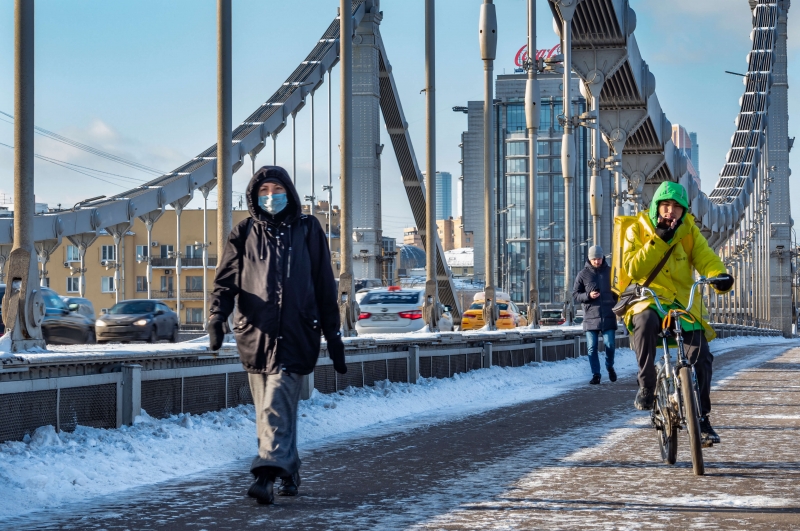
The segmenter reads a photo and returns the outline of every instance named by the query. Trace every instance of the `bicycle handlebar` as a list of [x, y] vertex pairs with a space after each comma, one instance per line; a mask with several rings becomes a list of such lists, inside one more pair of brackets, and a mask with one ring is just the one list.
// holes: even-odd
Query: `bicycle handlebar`
[[[693, 284], [691, 290], [689, 302], [686, 308], [686, 311], [690, 311], [691, 307], [693, 306], [695, 294], [698, 286], [712, 283], [723, 279], [723, 277], [717, 276], [709, 278], [701, 277]], [[666, 315], [667, 311], [662, 306], [658, 297], [653, 290], [647, 287], [641, 287], [638, 289], [640, 296], [648, 295], [652, 297], [659, 311], [662, 315]]]

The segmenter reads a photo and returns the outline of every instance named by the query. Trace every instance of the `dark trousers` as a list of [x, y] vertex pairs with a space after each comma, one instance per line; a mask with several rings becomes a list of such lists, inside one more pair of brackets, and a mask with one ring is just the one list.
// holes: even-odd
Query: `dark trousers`
[[[656, 311], [649, 309], [633, 316], [633, 324], [634, 348], [639, 368], [638, 377], [639, 386], [654, 389], [656, 385], [656, 375], [655, 364], [657, 347], [662, 347], [662, 340], [658, 335], [661, 331], [661, 320]], [[683, 332], [684, 350], [690, 363], [694, 365], [698, 382], [700, 400], [701, 414], [706, 416], [711, 410], [710, 392], [713, 358], [702, 330]]]
[[281, 370], [278, 374], [248, 374], [250, 387], [255, 407], [258, 442], [258, 453], [251, 465], [251, 472], [256, 476], [262, 473], [275, 477], [287, 477], [298, 471], [301, 463], [297, 449], [297, 410], [301, 390], [302, 376]]

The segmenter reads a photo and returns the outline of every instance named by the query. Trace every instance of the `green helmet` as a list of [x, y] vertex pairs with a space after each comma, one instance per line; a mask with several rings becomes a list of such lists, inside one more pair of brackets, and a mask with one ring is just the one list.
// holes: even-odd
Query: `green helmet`
[[674, 200], [684, 208], [684, 212], [681, 220], [685, 216], [689, 208], [688, 195], [685, 189], [681, 184], [673, 182], [665, 181], [657, 189], [650, 204], [649, 213], [649, 217], [654, 227], [658, 222], [658, 203], [665, 200]]

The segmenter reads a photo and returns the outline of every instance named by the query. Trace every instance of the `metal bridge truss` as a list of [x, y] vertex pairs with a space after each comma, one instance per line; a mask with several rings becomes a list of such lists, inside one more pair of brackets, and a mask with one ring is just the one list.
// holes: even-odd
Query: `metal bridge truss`
[[[183, 207], [193, 196], [196, 189], [205, 195], [216, 185], [217, 144], [215, 144], [173, 171], [152, 180], [138, 187], [98, 201], [83, 203], [72, 210], [36, 215], [34, 223], [34, 238], [37, 251], [45, 260], [66, 236], [85, 253], [85, 248], [92, 244], [102, 229], [113, 235], [125, 234], [137, 216], [150, 228], [168, 205]], [[271, 137], [274, 143], [277, 136], [286, 126], [287, 118], [292, 117], [304, 107], [308, 95], [314, 93], [325, 81], [324, 76], [339, 62], [339, 41], [340, 23], [337, 15], [313, 49], [275, 93], [233, 131], [232, 161], [234, 173], [242, 166], [248, 154], [253, 162]], [[426, 235], [425, 190], [422, 177], [411, 142], [399, 97], [383, 42], [378, 37], [380, 54], [380, 105], [394, 149], [417, 227]], [[435, 228], [431, 232], [437, 239], [437, 278], [441, 303], [452, 307], [458, 319], [461, 312]], [[0, 271], [4, 266], [13, 242], [13, 220], [0, 218]], [[354, 34], [364, 16], [378, 6], [371, 0], [352, 0], [352, 11]]]
[[[712, 246], [719, 251], [737, 279], [736, 294], [718, 298], [715, 318], [723, 322], [775, 327], [789, 334], [791, 327], [788, 295], [791, 290], [787, 263], [785, 276], [769, 270], [777, 252], [781, 255], [790, 230], [788, 203], [788, 152], [786, 126], [785, 88], [779, 98], [780, 105], [768, 112], [775, 98], [773, 85], [780, 76], [785, 87], [785, 23], [789, 0], [749, 0], [752, 11], [752, 51], [747, 55], [748, 69], [744, 78], [745, 90], [725, 166], [713, 191], [708, 196], [700, 190], [700, 183], [689, 176], [687, 156], [672, 143], [672, 125], [663, 112], [655, 91], [657, 81], [640, 53], [634, 34], [636, 17], [627, 0], [549, 0], [556, 28], [563, 41], [563, 20], [572, 13], [572, 69], [583, 79], [588, 93], [599, 94], [599, 128], [616, 159], [610, 169], [620, 172], [628, 184], [628, 191], [617, 191], [643, 208], [647, 206], [658, 184], [664, 181], [681, 182], [689, 192], [691, 212]], [[777, 200], [782, 202], [780, 212], [774, 211]], [[784, 167], [772, 165], [785, 161]], [[778, 301], [770, 293], [778, 293]]]

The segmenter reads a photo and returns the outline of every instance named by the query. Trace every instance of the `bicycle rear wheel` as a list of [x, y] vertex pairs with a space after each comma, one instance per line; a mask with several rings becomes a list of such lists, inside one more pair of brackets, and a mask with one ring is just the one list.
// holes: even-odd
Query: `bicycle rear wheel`
[[697, 402], [695, 398], [695, 383], [692, 377], [691, 367], [684, 367], [680, 369], [680, 384], [685, 416], [688, 429], [690, 444], [690, 450], [694, 474], [697, 475], [704, 475], [704, 464], [702, 450], [702, 445], [699, 421], [699, 412], [697, 409]]
[[653, 414], [656, 420], [656, 427], [662, 459], [665, 463], [672, 465], [675, 464], [677, 458], [678, 436], [678, 426], [672, 421], [673, 417], [670, 413], [669, 393], [667, 387], [666, 379], [660, 378], [657, 384], [654, 410]]

